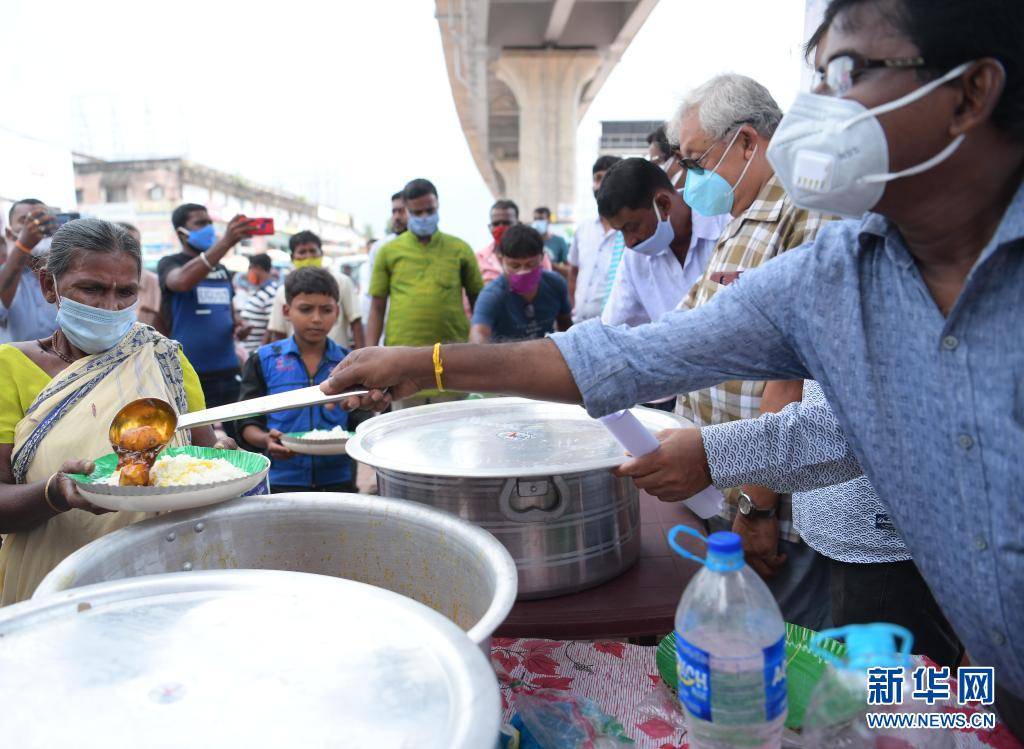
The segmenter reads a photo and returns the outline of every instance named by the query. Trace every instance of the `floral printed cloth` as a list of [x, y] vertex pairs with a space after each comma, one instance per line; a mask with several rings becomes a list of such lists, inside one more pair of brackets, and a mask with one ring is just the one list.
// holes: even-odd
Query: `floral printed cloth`
[[[561, 641], [538, 639], [516, 639], [494, 637], [491, 646], [491, 659], [500, 683], [502, 695], [503, 723], [508, 723], [515, 712], [513, 694], [522, 689], [549, 689], [564, 690], [592, 699], [609, 715], [618, 719], [635, 742], [637, 749], [689, 749], [684, 732], [680, 732], [669, 722], [639, 709], [642, 703], [661, 682], [655, 662], [656, 647], [638, 646], [612, 641]], [[1001, 723], [992, 731], [958, 732], [955, 736], [956, 749], [1024, 749]], [[975, 712], [970, 708], [954, 708], [962, 712]]]

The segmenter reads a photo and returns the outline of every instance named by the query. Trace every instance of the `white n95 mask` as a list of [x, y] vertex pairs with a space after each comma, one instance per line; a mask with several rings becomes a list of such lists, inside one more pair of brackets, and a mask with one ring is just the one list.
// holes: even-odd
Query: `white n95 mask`
[[971, 63], [964, 63], [938, 78], [891, 102], [869, 109], [853, 100], [810, 93], [799, 93], [789, 112], [783, 117], [767, 149], [766, 155], [792, 201], [801, 208], [852, 217], [859, 217], [877, 205], [884, 192], [886, 182], [927, 171], [948, 158], [961, 144], [965, 136], [960, 135], [938, 154], [924, 162], [895, 173], [889, 173], [888, 146], [886, 136], [877, 116], [911, 104], [964, 72]]

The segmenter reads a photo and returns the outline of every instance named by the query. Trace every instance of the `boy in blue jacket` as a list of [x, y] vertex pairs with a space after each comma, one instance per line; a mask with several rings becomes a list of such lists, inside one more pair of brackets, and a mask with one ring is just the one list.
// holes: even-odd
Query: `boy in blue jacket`
[[[327, 337], [339, 314], [339, 287], [333, 277], [323, 268], [306, 267], [295, 270], [286, 277], [284, 314], [295, 330], [291, 337], [261, 346], [245, 363], [240, 391], [240, 400], [287, 391], [322, 383], [349, 352]], [[309, 431], [315, 429], [348, 428], [348, 414], [342, 408], [331, 405], [288, 410], [249, 418], [239, 422], [239, 433], [245, 443], [268, 454], [271, 459], [269, 478], [272, 492], [311, 491], [353, 492], [354, 488], [352, 461], [346, 456], [313, 456], [296, 454], [284, 447], [280, 440], [282, 433]]]

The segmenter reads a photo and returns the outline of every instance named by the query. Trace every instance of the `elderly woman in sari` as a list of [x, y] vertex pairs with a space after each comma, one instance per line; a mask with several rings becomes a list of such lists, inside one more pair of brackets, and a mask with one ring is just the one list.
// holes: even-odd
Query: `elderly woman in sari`
[[[147, 517], [144, 512], [106, 512], [85, 500], [65, 473], [92, 471], [91, 460], [111, 451], [107, 427], [120, 406], [139, 397], [158, 397], [172, 404], [179, 413], [202, 409], [205, 403], [197, 375], [182, 353], [180, 345], [135, 320], [141, 267], [140, 245], [128, 232], [114, 224], [94, 218], [69, 222], [53, 236], [50, 253], [40, 279], [45, 298], [57, 305], [56, 330], [49, 338], [0, 345], [0, 532], [5, 534], [0, 554], [1, 606], [28, 598], [44, 576], [67, 555], [102, 535]], [[208, 446], [235, 447], [217, 443], [213, 430], [205, 426], [177, 436], [174, 444], [185, 442]]]

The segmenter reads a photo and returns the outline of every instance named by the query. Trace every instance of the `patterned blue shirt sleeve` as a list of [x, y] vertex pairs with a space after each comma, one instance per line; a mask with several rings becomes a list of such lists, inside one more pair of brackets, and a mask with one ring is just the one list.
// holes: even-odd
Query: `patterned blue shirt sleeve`
[[599, 320], [588, 321], [552, 337], [570, 369], [589, 413], [596, 417], [641, 403], [701, 389], [732, 379], [802, 379], [810, 376], [785, 332], [785, 319], [797, 311], [802, 250], [795, 250], [743, 275], [739, 280], [715, 294], [709, 302], [693, 310], [677, 310], [662, 317], [658, 322], [633, 328], [603, 326]]
[[756, 419], [740, 420], [702, 428], [701, 433], [713, 481], [716, 487], [725, 488], [757, 483], [780, 493], [802, 492], [845, 482], [861, 476], [863, 471], [850, 449], [835, 416], [825, 400], [817, 401], [791, 403], [777, 413], [766, 413]]

